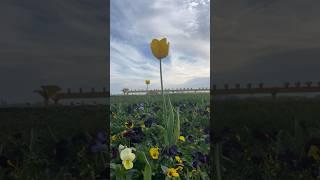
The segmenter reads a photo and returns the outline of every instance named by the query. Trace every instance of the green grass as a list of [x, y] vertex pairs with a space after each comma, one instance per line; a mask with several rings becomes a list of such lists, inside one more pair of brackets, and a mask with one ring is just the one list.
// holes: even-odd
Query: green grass
[[49, 128], [55, 135], [64, 137], [71, 136], [78, 133], [83, 132], [87, 132], [92, 133], [106, 130], [106, 107], [102, 105], [100, 106], [87, 106], [69, 107], [65, 106], [53, 107], [55, 106], [47, 107], [42, 107], [10, 108], [4, 108], [0, 109], [0, 124], [1, 122], [0, 131], [0, 139], [7, 137], [15, 133], [21, 133], [29, 140], [29, 135], [32, 128], [37, 132], [41, 134], [48, 134]]
[[[155, 112], [153, 108], [161, 108], [162, 96], [158, 95], [146, 96], [130, 96], [114, 96], [110, 98], [112, 112], [114, 112], [111, 122], [106, 122], [106, 106], [51, 107], [45, 108], [28, 107], [24, 108], [6, 108], [0, 109], [0, 156], [5, 157], [13, 161], [17, 169], [0, 166], [0, 179], [33, 179], [30, 177], [37, 177], [41, 179], [63, 179], [68, 176], [78, 179], [94, 179], [105, 169], [104, 150], [95, 154], [89, 151], [95, 140], [95, 134], [106, 129], [106, 124], [111, 123], [111, 135], [118, 135], [126, 129], [124, 123], [132, 119], [136, 127], [150, 117], [154, 119], [156, 123], [160, 125], [164, 124], [160, 110]], [[213, 109], [211, 113], [213, 132], [212, 143], [219, 143], [219, 151], [215, 151], [220, 160], [221, 175], [222, 179], [244, 180], [249, 179], [260, 179], [264, 180], [275, 179], [316, 179], [320, 165], [320, 160], [308, 155], [311, 144], [320, 149], [320, 100], [303, 98], [280, 98], [273, 100], [267, 98], [257, 99], [234, 100], [214, 101]], [[185, 166], [183, 178], [189, 175], [192, 168], [190, 163], [194, 161], [191, 156], [192, 152], [199, 151], [208, 153], [204, 139], [204, 134], [199, 130], [209, 126], [208, 116], [201, 114], [208, 107], [210, 98], [209, 94], [169, 94], [173, 107], [180, 107], [181, 132], [184, 136], [193, 134], [198, 144], [188, 142], [178, 146], [183, 155]], [[163, 179], [165, 174], [161, 174], [161, 165], [168, 166], [173, 165], [174, 161], [166, 158], [156, 161], [149, 158], [148, 147], [155, 145], [163, 145], [160, 131], [155, 126], [144, 132], [146, 137], [153, 137], [145, 139], [139, 147], [140, 152], [144, 152], [153, 172], [158, 172], [153, 178]], [[57, 142], [66, 139], [69, 143], [66, 161], [61, 162], [56, 159]], [[145, 160], [140, 154], [134, 167], [142, 171], [133, 173], [132, 177], [141, 178], [145, 167]], [[120, 143], [132, 145], [126, 138], [120, 138], [111, 144], [113, 148], [117, 148]], [[144, 103], [144, 110], [135, 110], [136, 104]], [[111, 162], [122, 165], [117, 156]], [[81, 137], [79, 143], [73, 143], [72, 138]], [[204, 172], [207, 171], [207, 166], [201, 165], [200, 169]], [[17, 133], [21, 135], [21, 139], [16, 137]], [[216, 173], [209, 175], [216, 178]]]
[[[134, 95], [116, 96], [112, 96], [110, 99], [110, 104], [120, 104], [118, 103], [125, 104], [130, 104], [148, 102], [161, 102], [162, 100], [162, 95], [158, 94], [160, 95]], [[210, 98], [210, 94], [208, 93], [177, 93], [175, 94], [168, 94], [168, 95], [171, 99], [172, 103], [178, 103], [191, 102], [195, 102], [203, 100], [208, 101]]]

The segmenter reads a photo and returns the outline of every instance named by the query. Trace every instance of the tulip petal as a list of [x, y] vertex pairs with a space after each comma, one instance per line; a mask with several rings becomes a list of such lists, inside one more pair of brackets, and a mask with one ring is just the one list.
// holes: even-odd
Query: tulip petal
[[169, 47], [169, 43], [168, 43], [166, 38], [161, 39], [160, 41], [156, 39], [153, 39], [151, 43], [151, 49], [153, 54], [156, 58], [160, 60], [161, 59], [166, 57], [167, 55], [168, 57]]
[[159, 40], [155, 39], [153, 39], [151, 43], [151, 49], [154, 56], [159, 59], [161, 58], [160, 55], [160, 49], [158, 48], [160, 48], [159, 44]]
[[160, 52], [160, 57], [163, 58], [167, 56], [168, 55], [169, 47], [169, 43], [167, 43], [167, 39], [166, 38], [162, 38], [164, 39], [161, 39], [159, 44], [160, 48], [159, 46]]

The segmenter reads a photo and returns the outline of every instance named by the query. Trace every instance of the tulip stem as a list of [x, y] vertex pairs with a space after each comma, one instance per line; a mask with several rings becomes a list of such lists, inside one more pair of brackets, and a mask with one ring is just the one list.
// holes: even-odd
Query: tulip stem
[[162, 73], [162, 62], [160, 58], [160, 72], [161, 86], [161, 90], [162, 96], [164, 96], [163, 87]]
[[162, 72], [162, 63], [161, 59], [159, 59], [160, 63], [160, 73], [161, 87], [161, 92], [163, 99], [163, 119], [164, 121], [167, 117], [167, 112], [165, 99], [164, 94], [163, 87]]

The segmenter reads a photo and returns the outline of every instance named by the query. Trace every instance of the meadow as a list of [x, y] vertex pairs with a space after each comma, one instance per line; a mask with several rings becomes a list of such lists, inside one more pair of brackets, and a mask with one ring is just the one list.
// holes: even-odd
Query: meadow
[[308, 98], [285, 97], [274, 100], [266, 98], [256, 99], [215, 101], [213, 113], [213, 124], [212, 141], [219, 150], [220, 164], [220, 169], [222, 179], [231, 179], [235, 180], [256, 179], [269, 180], [282, 179], [287, 180], [304, 179], [316, 179], [320, 177], [320, 150], [320, 100], [316, 98]]
[[68, 180], [79, 179], [83, 179], [87, 180], [94, 179], [106, 179], [106, 157], [107, 145], [106, 128], [106, 108], [104, 104], [99, 106], [60, 106], [38, 107], [0, 108], [0, 179], [8, 180], [12, 179], [31, 180], [59, 180], [64, 179]]
[[[170, 94], [169, 96], [173, 107], [171, 110], [172, 114], [169, 113], [168, 117], [174, 117], [178, 120], [177, 124], [164, 116], [163, 97], [159, 95], [129, 96], [120, 96], [111, 98], [111, 110], [112, 114], [111, 121], [111, 179], [130, 179], [209, 179], [209, 154], [210, 150], [209, 137], [209, 103], [210, 97], [208, 93], [191, 94]], [[126, 166], [125, 154], [123, 155], [123, 148], [127, 149], [132, 157]]]
[[[211, 124], [209, 120], [209, 94], [169, 94], [174, 109], [179, 108], [180, 132], [177, 142], [167, 146], [168, 137], [161, 126], [165, 126], [161, 110], [163, 98], [159, 95], [147, 96], [115, 96], [110, 98], [110, 122], [106, 121], [106, 106], [61, 106], [14, 108], [6, 108], [0, 109], [1, 130], [0, 137], [0, 179], [106, 179], [107, 155], [111, 157], [111, 179], [143, 179], [151, 175], [152, 179], [207, 179], [211, 178], [216, 179], [238, 180], [257, 179], [267, 180], [282, 179], [315, 179], [319, 178], [320, 156], [320, 99], [302, 98], [279, 98], [275, 100], [264, 98], [254, 99], [216, 100], [211, 111]], [[108, 122], [111, 126], [110, 135], [110, 152], [107, 151], [108, 141], [105, 131]], [[121, 156], [121, 152], [127, 147], [131, 149]], [[209, 133], [209, 126], [212, 127], [210, 144]], [[214, 153], [210, 154], [210, 146]]]

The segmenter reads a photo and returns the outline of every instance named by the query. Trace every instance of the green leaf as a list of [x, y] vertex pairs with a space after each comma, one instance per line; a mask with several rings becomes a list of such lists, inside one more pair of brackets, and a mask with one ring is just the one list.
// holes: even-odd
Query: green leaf
[[141, 154], [143, 154], [144, 160], [146, 164], [145, 167], [143, 174], [143, 179], [146, 180], [152, 180], [152, 170], [150, 165], [148, 161], [144, 152]]

